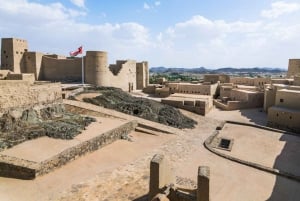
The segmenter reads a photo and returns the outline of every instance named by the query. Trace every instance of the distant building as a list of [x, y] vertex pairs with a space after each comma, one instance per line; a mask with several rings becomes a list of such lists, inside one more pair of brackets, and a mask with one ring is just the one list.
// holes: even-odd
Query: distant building
[[300, 75], [300, 59], [289, 59], [289, 62], [287, 76], [289, 78], [291, 78], [297, 75]]
[[212, 100], [214, 99], [210, 96], [203, 95], [183, 94], [173, 94], [168, 97], [161, 100], [162, 103], [170, 105], [174, 107], [175, 107], [187, 110], [201, 115], [205, 115], [212, 109], [213, 105]]
[[299, 102], [300, 98], [300, 90], [282, 89], [281, 89], [277, 91], [274, 106], [272, 106], [268, 108], [268, 126], [269, 126], [286, 130], [292, 131], [298, 133], [300, 133], [300, 106]]
[[228, 83], [230, 82], [230, 78], [229, 75], [221, 74], [208, 74], [204, 75], [204, 82], [207, 82], [213, 84], [220, 82], [221, 83]]

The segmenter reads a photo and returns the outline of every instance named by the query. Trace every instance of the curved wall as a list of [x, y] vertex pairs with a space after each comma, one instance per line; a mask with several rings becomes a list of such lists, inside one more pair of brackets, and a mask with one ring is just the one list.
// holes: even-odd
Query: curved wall
[[98, 85], [96, 86], [108, 86], [110, 85], [109, 80], [110, 80], [108, 76], [107, 77], [108, 71], [107, 58], [107, 52], [101, 51], [87, 51], [86, 53], [85, 72], [85, 79], [86, 83]]

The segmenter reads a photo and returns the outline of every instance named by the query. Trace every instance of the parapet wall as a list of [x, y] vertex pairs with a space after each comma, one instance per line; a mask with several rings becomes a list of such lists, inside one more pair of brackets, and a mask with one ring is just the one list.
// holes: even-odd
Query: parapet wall
[[106, 132], [101, 134], [101, 131], [99, 131], [99, 135], [95, 137], [82, 142], [63, 151], [55, 155], [44, 161], [40, 162], [35, 162], [13, 157], [0, 154], [0, 176], [24, 179], [33, 179], [37, 176], [45, 174], [52, 171], [56, 168], [60, 167], [73, 160], [87, 153], [92, 152], [119, 139], [123, 136], [134, 130], [137, 125], [137, 121], [130, 121], [110, 130]]
[[42, 104], [60, 103], [62, 100], [61, 90], [60, 83], [46, 83], [39, 85], [30, 85], [28, 81], [14, 80], [0, 80], [0, 112], [4, 112], [11, 109], [22, 108], [27, 108]]
[[82, 76], [82, 59], [80, 58], [64, 59], [58, 59], [45, 56], [44, 55], [42, 59], [41, 76], [42, 80], [61, 81], [80, 81]]

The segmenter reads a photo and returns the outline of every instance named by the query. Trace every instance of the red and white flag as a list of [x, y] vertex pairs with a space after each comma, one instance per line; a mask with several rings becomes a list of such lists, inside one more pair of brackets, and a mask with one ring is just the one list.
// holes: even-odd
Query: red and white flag
[[80, 46], [76, 51], [72, 51], [69, 53], [71, 57], [77, 56], [78, 54], [82, 54], [82, 46]]

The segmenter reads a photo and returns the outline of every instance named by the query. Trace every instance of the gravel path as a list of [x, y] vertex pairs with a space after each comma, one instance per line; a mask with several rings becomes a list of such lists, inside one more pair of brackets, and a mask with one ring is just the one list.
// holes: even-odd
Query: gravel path
[[[198, 125], [195, 129], [189, 130], [191, 129], [182, 130], [180, 134], [174, 139], [164, 144], [160, 147], [154, 150], [153, 150], [137, 160], [127, 165], [114, 170], [110, 172], [104, 172], [97, 175], [94, 179], [72, 187], [72, 189], [65, 193], [60, 199], [60, 201], [72, 201], [76, 200], [80, 201], [85, 200], [101, 200], [105, 201], [112, 200], [120, 201], [133, 200], [140, 201], [147, 200], [146, 194], [148, 193], [149, 187], [149, 167], [150, 161], [154, 154], [160, 153], [165, 155], [165, 157], [169, 159], [171, 166], [174, 167], [188, 160], [188, 156], [194, 151], [199, 148], [198, 146], [199, 142], [203, 142], [212, 132], [218, 124], [218, 121], [190, 113], [184, 112], [192, 118], [198, 121]], [[191, 186], [194, 186], [195, 182], [188, 180]], [[185, 178], [180, 178], [177, 180], [181, 181]]]

